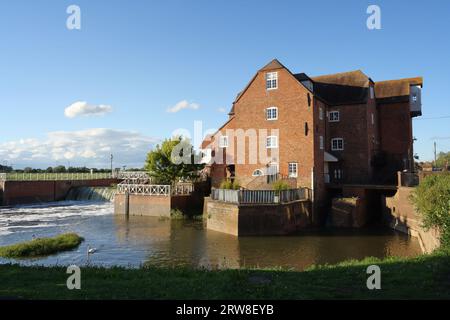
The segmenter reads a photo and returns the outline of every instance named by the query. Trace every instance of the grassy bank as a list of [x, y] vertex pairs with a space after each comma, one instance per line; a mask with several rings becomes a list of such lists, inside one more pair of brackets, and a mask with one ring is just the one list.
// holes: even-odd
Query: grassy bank
[[40, 238], [25, 242], [20, 243], [13, 245], [8, 246], [0, 247], [0, 257], [9, 258], [24, 258], [42, 256], [48, 255], [76, 248], [83, 240], [83, 238], [73, 233], [69, 233], [50, 238]]
[[[0, 265], [0, 297], [35, 299], [432, 299], [450, 299], [450, 252], [442, 250], [435, 253], [408, 259], [392, 258], [381, 260], [371, 258], [360, 261], [348, 261], [337, 265], [314, 267], [302, 272], [279, 270], [230, 270], [216, 271], [196, 270], [181, 268], [146, 268], [135, 270], [119, 268], [106, 269], [100, 268], [82, 268], [81, 281], [82, 290], [69, 291], [66, 287], [67, 274], [65, 268], [23, 267], [12, 265]], [[377, 264], [381, 269], [381, 290], [369, 291], [366, 286], [367, 276], [366, 272], [368, 265]]]

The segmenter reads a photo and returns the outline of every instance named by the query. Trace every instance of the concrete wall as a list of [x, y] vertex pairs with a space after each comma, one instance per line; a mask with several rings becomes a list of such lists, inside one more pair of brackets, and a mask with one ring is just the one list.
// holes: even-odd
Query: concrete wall
[[213, 230], [239, 236], [272, 235], [285, 235], [311, 226], [311, 201], [297, 201], [286, 204], [260, 205], [240, 205], [218, 201], [214, 201], [209, 198], [205, 200], [205, 210], [204, 214], [207, 219], [207, 228]]
[[171, 205], [171, 197], [167, 196], [157, 196], [135, 195], [129, 195], [128, 206], [128, 213], [126, 208], [127, 204], [126, 196], [121, 194], [122, 195], [116, 195], [114, 203], [115, 207], [115, 214], [127, 214], [141, 216], [145, 216], [170, 217]]
[[70, 189], [74, 187], [106, 187], [119, 182], [117, 179], [103, 179], [101, 180], [84, 180], [62, 181], [10, 181], [2, 182], [0, 188], [2, 191], [2, 201], [0, 205], [12, 205], [36, 203], [57, 201], [64, 200]]
[[409, 197], [414, 188], [404, 187], [399, 187], [397, 193], [392, 197], [384, 197], [382, 198], [384, 210], [384, 217], [389, 226], [394, 229], [411, 235], [418, 238], [424, 252], [430, 252], [439, 246], [439, 232], [436, 230], [429, 230], [427, 231], [422, 228], [420, 216], [416, 211], [413, 205], [409, 199]]
[[186, 214], [200, 214], [203, 206], [203, 194], [195, 193], [189, 195], [161, 196], [137, 195], [129, 195], [128, 204], [128, 211], [127, 208], [127, 200], [125, 195], [121, 194], [115, 195], [115, 214], [126, 214], [140, 216], [170, 217], [172, 209], [177, 209]]

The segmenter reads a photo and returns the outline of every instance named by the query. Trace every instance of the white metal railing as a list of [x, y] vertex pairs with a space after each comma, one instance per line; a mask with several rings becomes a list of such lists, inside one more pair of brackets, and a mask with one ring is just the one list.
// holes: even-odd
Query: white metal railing
[[191, 194], [194, 190], [194, 185], [191, 183], [178, 183], [173, 187], [172, 194], [175, 195], [187, 195]]
[[0, 174], [0, 180], [9, 181], [50, 181], [73, 180], [91, 180], [108, 179], [112, 179], [113, 175], [110, 173], [19, 173], [16, 172], [12, 173]]
[[143, 171], [119, 171], [116, 178], [125, 180], [140, 179], [149, 179], [149, 177], [147, 173]]
[[211, 199], [227, 202], [241, 204], [264, 204], [283, 203], [308, 199], [309, 195], [306, 188], [290, 189], [277, 192], [273, 190], [240, 190], [218, 189], [213, 188], [211, 191]]
[[162, 196], [171, 196], [171, 185], [161, 185], [139, 184], [119, 184], [117, 187], [117, 194], [126, 194], [126, 193], [130, 194], [139, 195]]

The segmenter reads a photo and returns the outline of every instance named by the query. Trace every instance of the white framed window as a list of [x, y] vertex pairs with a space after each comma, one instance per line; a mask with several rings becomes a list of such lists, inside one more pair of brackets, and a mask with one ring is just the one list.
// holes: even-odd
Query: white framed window
[[278, 73], [276, 72], [270, 72], [266, 74], [266, 89], [269, 90], [277, 89], [278, 87]]
[[335, 169], [334, 172], [334, 178], [338, 180], [342, 179], [343, 175], [342, 175], [343, 173], [341, 169]]
[[340, 115], [339, 111], [330, 111], [329, 114], [329, 122], [336, 122], [340, 121]]
[[319, 136], [319, 146], [322, 151], [324, 148], [324, 140], [323, 136]]
[[266, 148], [270, 149], [271, 148], [277, 148], [278, 146], [278, 137], [276, 136], [268, 136], [266, 140]]
[[374, 99], [375, 98], [374, 93], [374, 89], [371, 85], [369, 90], [370, 92], [370, 99]]
[[333, 138], [331, 141], [331, 150], [335, 151], [344, 150], [344, 142], [343, 138]]
[[372, 112], [371, 117], [371, 123], [373, 126], [375, 122], [374, 119], [374, 115]]
[[278, 108], [276, 107], [270, 107], [266, 109], [266, 119], [269, 120], [277, 120], [278, 118]]
[[252, 176], [256, 177], [261, 176], [265, 175], [264, 174], [264, 173], [261, 169], [257, 169], [253, 172]]
[[291, 178], [297, 178], [298, 176], [298, 163], [294, 162], [290, 162], [292, 163], [288, 163], [288, 176]]
[[323, 110], [320, 106], [319, 111], [319, 119], [322, 120], [323, 120]]
[[219, 147], [222, 148], [227, 148], [229, 145], [229, 141], [228, 136], [220, 136], [219, 141]]

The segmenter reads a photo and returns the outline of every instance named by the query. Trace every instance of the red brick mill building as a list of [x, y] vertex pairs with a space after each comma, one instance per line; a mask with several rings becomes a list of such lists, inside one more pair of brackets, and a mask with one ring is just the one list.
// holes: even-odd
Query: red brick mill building
[[[307, 187], [313, 189], [314, 201], [319, 203], [325, 199], [331, 186], [354, 185], [396, 185], [398, 171], [412, 170], [414, 166], [413, 149], [412, 118], [421, 115], [421, 89], [424, 81], [419, 77], [375, 82], [360, 70], [313, 77], [300, 73], [294, 74], [275, 59], [258, 71], [243, 90], [237, 96], [230, 111], [228, 121], [213, 135], [206, 138], [201, 147], [210, 151], [213, 158], [207, 166], [213, 187], [218, 187], [222, 181], [228, 178], [237, 179], [244, 189], [270, 189], [270, 182], [284, 178], [292, 187]], [[250, 161], [251, 153], [249, 146], [252, 139], [245, 134], [256, 131], [257, 154], [266, 152], [267, 156], [263, 161]], [[244, 160], [235, 156], [243, 152]]]

